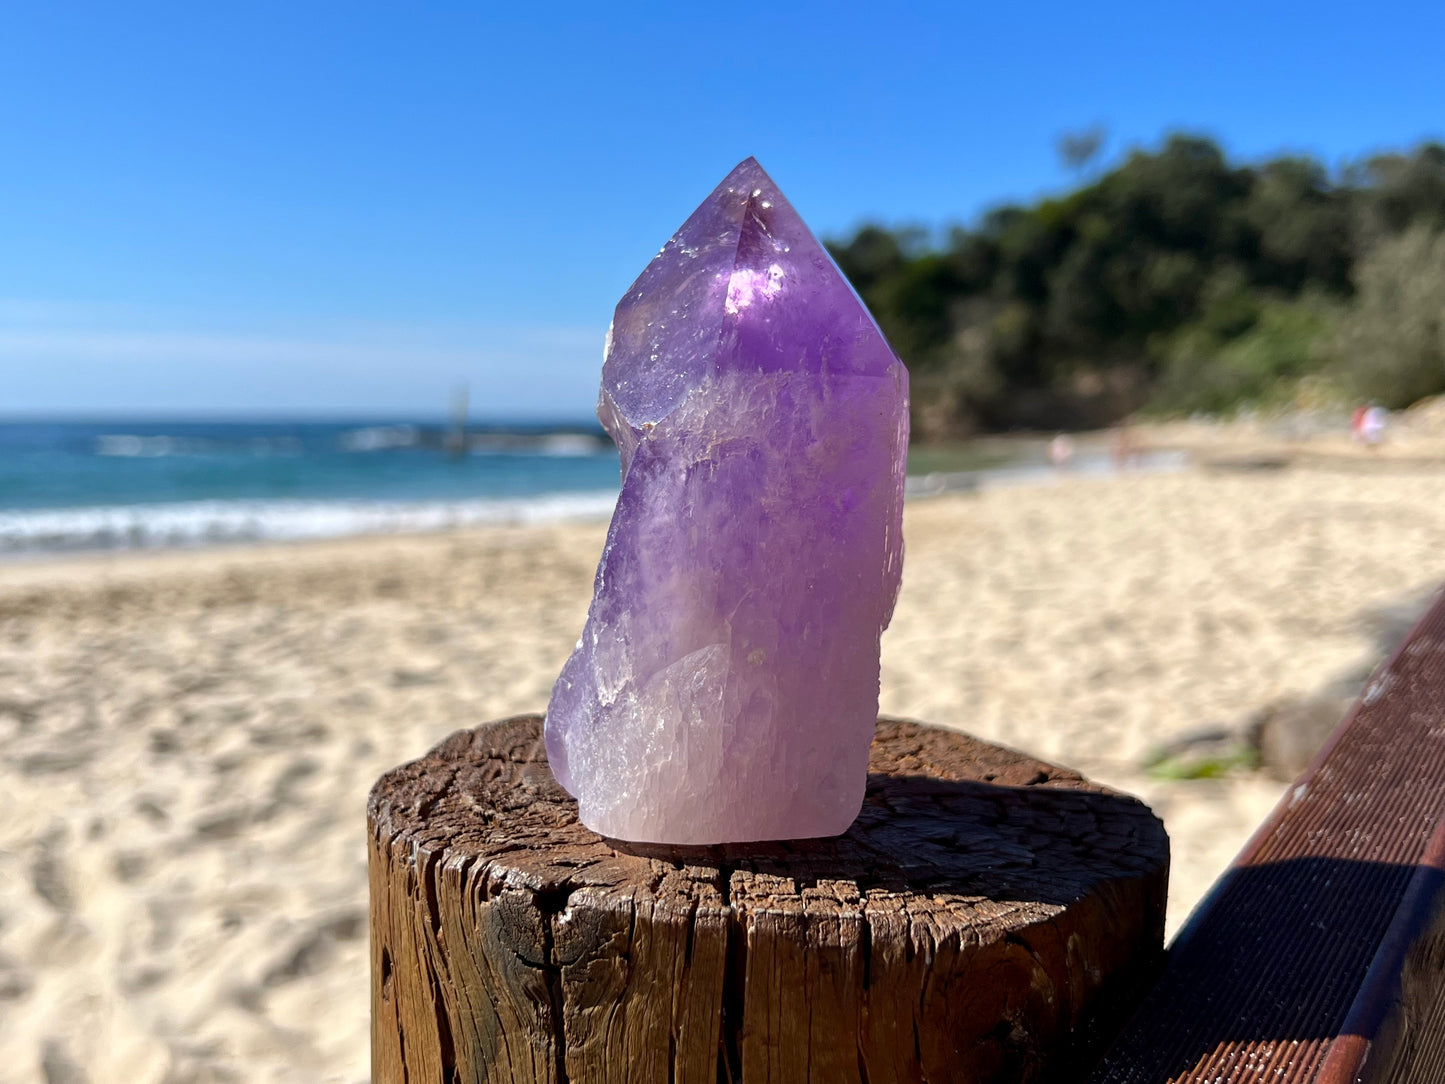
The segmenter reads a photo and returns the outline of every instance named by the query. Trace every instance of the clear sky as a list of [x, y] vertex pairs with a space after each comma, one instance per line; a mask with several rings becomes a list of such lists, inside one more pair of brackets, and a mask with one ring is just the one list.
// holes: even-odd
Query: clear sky
[[10, 3], [0, 15], [0, 413], [439, 415], [454, 385], [469, 384], [475, 414], [570, 418], [591, 412], [610, 308], [675, 227], [739, 159], [756, 154], [819, 235], [839, 235], [869, 218], [891, 224], [969, 222], [989, 206], [1066, 187], [1053, 138], [1098, 122], [1109, 128], [1108, 158], [1179, 128], [1211, 135], [1238, 157], [1306, 150], [1331, 163], [1445, 134], [1445, 3], [1413, 0], [1377, 7], [1342, 0], [1040, 3], [587, 4], [403, 3]]

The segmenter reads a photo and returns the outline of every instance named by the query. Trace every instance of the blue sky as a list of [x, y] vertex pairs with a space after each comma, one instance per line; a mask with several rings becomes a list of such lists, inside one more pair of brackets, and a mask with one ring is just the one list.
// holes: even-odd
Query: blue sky
[[0, 413], [131, 414], [435, 415], [462, 381], [481, 415], [578, 417], [594, 404], [602, 339], [613, 303], [674, 228], [740, 158], [756, 154], [819, 235], [838, 235], [865, 220], [935, 224], [972, 220], [986, 207], [1066, 187], [1053, 138], [1097, 122], [1108, 126], [1111, 158], [1178, 128], [1214, 135], [1238, 157], [1304, 150], [1331, 162], [1445, 133], [1445, 4], [1404, 0], [1385, 9], [1338, 2], [906, 4], [534, 4], [500, 15], [494, 3], [292, 3], [10, 4], [0, 16]]

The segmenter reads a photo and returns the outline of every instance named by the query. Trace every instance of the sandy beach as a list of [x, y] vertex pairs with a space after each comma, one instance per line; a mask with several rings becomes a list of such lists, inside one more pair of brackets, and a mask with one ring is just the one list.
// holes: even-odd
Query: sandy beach
[[[58, 1084], [365, 1081], [369, 1073], [363, 800], [374, 778], [460, 727], [545, 706], [551, 685], [581, 626], [606, 525], [587, 523], [231, 550], [135, 554], [0, 565], [0, 1049], [0, 1081]], [[1386, 633], [1445, 576], [1445, 470], [1417, 458], [1347, 458], [1278, 469], [1220, 469], [1059, 480], [909, 502], [904, 590], [883, 650], [881, 710], [961, 729], [1055, 760], [1145, 798], [1165, 820], [1174, 844], [1169, 926], [1174, 930], [1280, 795], [1283, 782], [1239, 767], [1217, 779], [1167, 780], [1143, 767], [1156, 746], [1214, 727], [1240, 736], [1266, 705], [1355, 679], [1378, 660]]]

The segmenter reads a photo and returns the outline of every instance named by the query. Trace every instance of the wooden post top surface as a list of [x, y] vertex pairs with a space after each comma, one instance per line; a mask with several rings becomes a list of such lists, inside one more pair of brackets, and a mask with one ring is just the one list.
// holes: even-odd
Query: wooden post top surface
[[522, 716], [452, 735], [425, 757], [387, 773], [372, 791], [368, 812], [379, 831], [454, 862], [486, 860], [490, 876], [539, 893], [615, 888], [687, 909], [700, 889], [715, 891], [737, 906], [782, 905], [789, 899], [833, 909], [848, 898], [869, 905], [905, 903], [939, 929], [979, 929], [1005, 915], [1045, 920], [1107, 879], [1151, 874], [1168, 852], [1161, 824], [1146, 806], [1073, 772], [957, 732], [899, 720], [881, 720], [870, 756], [870, 778], [863, 809], [848, 833], [834, 838], [698, 847], [626, 843], [596, 835], [578, 822], [575, 801], [555, 782], [545, 761], [539, 716]]
[[374, 1078], [376, 1083], [466, 1080], [707, 1082], [1034, 1080], [1109, 1024], [1119, 996], [1154, 969], [1162, 940], [1168, 847], [1162, 826], [1144, 805], [1063, 769], [958, 733], [890, 719], [879, 723], [863, 810], [849, 832], [836, 838], [708, 847], [633, 845], [597, 836], [577, 822], [576, 807], [545, 765], [540, 716], [522, 716], [454, 734], [426, 756], [384, 775], [370, 795]]

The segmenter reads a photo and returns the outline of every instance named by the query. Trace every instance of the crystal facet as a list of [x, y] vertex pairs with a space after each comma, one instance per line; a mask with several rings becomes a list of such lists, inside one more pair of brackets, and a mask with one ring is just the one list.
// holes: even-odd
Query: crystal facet
[[845, 831], [860, 809], [878, 700], [880, 635], [891, 617], [902, 568], [901, 514], [908, 426], [907, 373], [832, 260], [758, 163], [750, 158], [737, 167], [683, 225], [622, 298], [609, 333], [598, 413], [622, 453], [622, 488], [599, 567], [586, 627], [553, 692], [546, 719], [546, 750], [556, 778], [578, 799], [583, 824], [604, 835], [640, 842], [703, 844], [832, 835]]

